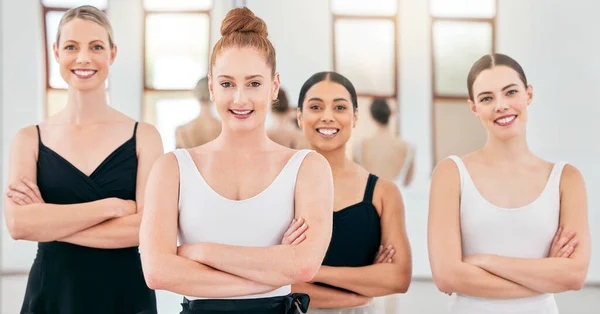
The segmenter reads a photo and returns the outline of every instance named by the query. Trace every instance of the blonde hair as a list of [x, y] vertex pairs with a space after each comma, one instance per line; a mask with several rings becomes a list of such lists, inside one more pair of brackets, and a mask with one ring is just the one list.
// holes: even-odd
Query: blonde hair
[[267, 26], [263, 20], [255, 15], [251, 10], [246, 7], [231, 9], [222, 22], [220, 31], [222, 36], [217, 42], [214, 47], [210, 59], [209, 74], [212, 73], [212, 68], [215, 63], [217, 55], [223, 50], [228, 47], [252, 47], [257, 49], [265, 54], [267, 65], [271, 67], [273, 76], [276, 71], [276, 59], [275, 50], [268, 38]]
[[109, 45], [111, 49], [114, 47], [114, 39], [113, 30], [109, 20], [105, 13], [93, 6], [89, 5], [84, 5], [79, 7], [73, 8], [67, 11], [63, 16], [60, 21], [56, 37], [56, 44], [59, 45], [61, 31], [63, 26], [67, 23], [74, 19], [78, 18], [80, 19], [94, 22], [103, 27], [107, 32], [109, 41]]

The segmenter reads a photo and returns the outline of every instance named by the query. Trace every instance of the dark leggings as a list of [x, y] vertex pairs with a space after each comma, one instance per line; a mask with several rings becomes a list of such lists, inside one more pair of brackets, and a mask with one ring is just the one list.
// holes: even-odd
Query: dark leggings
[[220, 299], [198, 300], [190, 301], [185, 297], [182, 304], [183, 309], [180, 314], [221, 314], [225, 313], [232, 314], [293, 314], [306, 313], [310, 300], [309, 296], [305, 294], [294, 293], [284, 296], [267, 298], [251, 299]]

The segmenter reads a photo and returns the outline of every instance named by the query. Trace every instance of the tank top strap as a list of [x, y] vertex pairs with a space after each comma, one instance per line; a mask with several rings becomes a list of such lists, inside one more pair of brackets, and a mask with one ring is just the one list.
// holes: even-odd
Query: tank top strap
[[368, 203], [372, 203], [374, 191], [378, 178], [377, 176], [373, 174], [369, 174], [364, 196], [363, 201], [364, 202]]
[[551, 172], [550, 176], [548, 180], [548, 187], [549, 187], [553, 190], [557, 190], [560, 188], [560, 184], [564, 167], [567, 165], [567, 162], [561, 161], [555, 163]]
[[464, 163], [461, 158], [455, 155], [454, 155], [447, 157], [452, 160], [453, 160], [457, 167], [459, 171], [460, 182], [461, 192], [461, 194], [464, 188], [464, 184], [466, 179], [469, 178], [469, 174], [465, 164]]
[[294, 153], [294, 154], [289, 160], [283, 170], [284, 171], [293, 175], [296, 176], [305, 158], [312, 150], [308, 149], [302, 149]]
[[39, 126], [40, 125], [36, 125], [37, 132], [38, 138], [38, 146], [41, 146], [42, 145], [41, 136], [41, 132]]
[[132, 138], [136, 138], [137, 129], [138, 125], [139, 122], [137, 120], [134, 125], [134, 128]]

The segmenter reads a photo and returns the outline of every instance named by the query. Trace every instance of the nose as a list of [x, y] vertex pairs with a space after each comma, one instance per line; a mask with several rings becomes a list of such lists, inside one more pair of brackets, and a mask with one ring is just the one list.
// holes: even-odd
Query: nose
[[326, 108], [323, 112], [323, 114], [321, 117], [321, 121], [324, 122], [332, 122], [334, 121], [333, 114], [332, 110], [330, 108]]
[[509, 107], [506, 100], [501, 98], [500, 97], [496, 103], [495, 110], [497, 112], [501, 112], [506, 111]]
[[246, 96], [244, 91], [243, 88], [237, 88], [234, 94], [234, 100], [233, 98], [234, 104], [244, 104], [246, 101]]
[[88, 49], [80, 49], [79, 53], [78, 53], [76, 62], [79, 64], [86, 64], [90, 63], [90, 61]]

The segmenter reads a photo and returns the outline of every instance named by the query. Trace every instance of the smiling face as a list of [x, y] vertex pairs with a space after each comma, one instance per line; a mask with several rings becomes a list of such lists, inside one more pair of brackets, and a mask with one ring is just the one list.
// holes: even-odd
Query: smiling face
[[70, 87], [81, 91], [92, 90], [99, 88], [104, 88], [106, 80], [108, 76], [110, 67], [114, 61], [116, 54], [116, 46], [110, 47], [107, 29], [93, 21], [76, 18], [62, 25], [60, 32], [59, 41], [53, 45], [54, 54], [55, 58], [59, 65], [61, 75]]
[[264, 128], [267, 111], [270, 106], [272, 100], [276, 99], [279, 87], [279, 74], [272, 75], [272, 70], [266, 62], [263, 53], [253, 47], [230, 47], [223, 50], [216, 59], [209, 80], [210, 91], [222, 121], [225, 127], [234, 131], [248, 131], [260, 127]]
[[314, 84], [306, 93], [302, 106], [302, 111], [298, 110], [298, 120], [303, 132], [310, 144], [315, 150], [324, 152], [344, 148], [350, 137], [352, 129], [355, 125], [358, 118], [357, 113], [353, 108], [352, 98], [348, 90], [341, 84], [327, 80]]
[[507, 66], [495, 66], [480, 73], [475, 80], [472, 87], [473, 95], [473, 100], [469, 100], [469, 104], [472, 111], [481, 121], [484, 126], [487, 130], [489, 135], [504, 140], [519, 136], [525, 136], [527, 117], [527, 109], [532, 99], [532, 86], [524, 86], [523, 82], [516, 71]]

